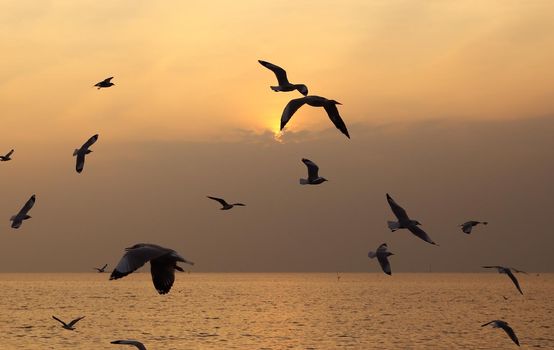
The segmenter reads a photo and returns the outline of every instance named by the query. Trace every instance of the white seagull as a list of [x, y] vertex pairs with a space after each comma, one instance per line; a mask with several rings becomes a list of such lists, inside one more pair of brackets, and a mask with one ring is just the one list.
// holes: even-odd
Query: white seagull
[[98, 273], [102, 273], [105, 272], [106, 267], [107, 269], [108, 264], [105, 264], [104, 266], [100, 268], [94, 267], [93, 269], [97, 270]]
[[85, 159], [85, 155], [90, 153], [93, 151], [88, 148], [93, 145], [98, 139], [99, 135], [95, 134], [82, 145], [79, 149], [75, 149], [72, 156], [76, 156], [76, 172], [81, 173], [84, 167]]
[[166, 248], [154, 244], [140, 243], [126, 249], [126, 252], [117, 265], [111, 274], [110, 280], [118, 279], [124, 277], [133, 272], [150, 260], [152, 281], [159, 294], [166, 294], [170, 291], [175, 279], [174, 271], [177, 270], [183, 272], [184, 270], [176, 264], [179, 262], [183, 262], [194, 266], [194, 263], [185, 259], [172, 249]]
[[4, 156], [0, 156], [0, 161], [9, 161], [13, 158], [9, 157], [13, 154], [14, 150], [13, 148], [12, 150], [11, 150], [5, 155]]
[[73, 330], [76, 328], [72, 327], [79, 321], [85, 317], [86, 316], [79, 317], [75, 319], [68, 323], [66, 323], [60, 319], [55, 316], [52, 316], [52, 318], [56, 320], [62, 324], [62, 328], [66, 329], [67, 330]]
[[487, 225], [489, 223], [485, 221], [484, 222], [476, 221], [470, 220], [472, 221], [468, 221], [461, 225], [460, 226], [463, 232], [467, 234], [470, 234], [472, 230], [473, 227], [478, 225], [479, 224]]
[[512, 281], [520, 293], [523, 295], [523, 293], [520, 286], [518, 281], [512, 272], [512, 270], [517, 273], [518, 272], [524, 272], [519, 270], [508, 267], [498, 266], [482, 266], [482, 268], [492, 268], [497, 269], [498, 273], [502, 274], [506, 274]]
[[281, 120], [280, 131], [284, 128], [293, 115], [299, 108], [305, 104], [315, 107], [323, 107], [327, 113], [329, 118], [337, 128], [345, 135], [350, 138], [346, 125], [340, 116], [336, 105], [341, 103], [334, 100], [330, 100], [326, 98], [318, 96], [311, 95], [300, 98], [291, 100], [286, 106], [282, 113]]
[[224, 199], [210, 196], [207, 196], [207, 198], [214, 200], [218, 202], [222, 205], [222, 209], [221, 207], [220, 210], [228, 210], [234, 207], [235, 206], [246, 206], [245, 204], [241, 203], [235, 203], [231, 204], [227, 203]]
[[389, 229], [393, 232], [399, 229], [407, 229], [415, 235], [421, 239], [433, 245], [437, 245], [428, 235], [425, 231], [417, 226], [422, 224], [419, 221], [410, 219], [405, 210], [394, 201], [391, 196], [387, 192], [386, 197], [388, 202], [393, 212], [397, 218], [399, 222], [392, 221], [388, 221], [388, 225]]
[[515, 333], [512, 328], [508, 325], [508, 323], [502, 320], [494, 320], [480, 326], [484, 327], [490, 324], [492, 324], [493, 329], [494, 328], [500, 328], [504, 330], [515, 344], [520, 347], [519, 341]]
[[302, 185], [317, 185], [322, 183], [328, 180], [318, 175], [319, 168], [315, 163], [308, 159], [304, 158], [302, 158], [302, 162], [307, 166], [308, 174], [308, 179], [300, 178], [299, 183]]
[[110, 81], [114, 78], [112, 77], [110, 77], [103, 80], [104, 81], [99, 82], [94, 85], [98, 89], [112, 87], [110, 86], [116, 85]]
[[135, 340], [115, 340], [111, 342], [111, 344], [115, 344], [132, 345], [134, 346], [140, 350], [147, 350], [145, 346], [140, 342]]
[[23, 221], [28, 219], [32, 217], [27, 214], [34, 205], [36, 200], [36, 196], [33, 194], [30, 198], [16, 215], [14, 215], [9, 219], [13, 222], [12, 223], [11, 227], [16, 229], [20, 227], [21, 226]]
[[286, 71], [282, 68], [278, 66], [268, 62], [262, 60], [258, 60], [259, 63], [270, 70], [274, 73], [278, 81], [279, 86], [270, 86], [271, 89], [276, 92], [282, 91], [285, 92], [297, 90], [305, 96], [308, 94], [308, 89], [306, 85], [302, 84], [293, 84], [288, 81]]
[[383, 243], [377, 248], [376, 252], [370, 251], [369, 250], [368, 257], [372, 259], [377, 258], [382, 269], [384, 273], [390, 275], [392, 274], [390, 264], [388, 260], [388, 256], [394, 255], [394, 254], [388, 251], [387, 243]]

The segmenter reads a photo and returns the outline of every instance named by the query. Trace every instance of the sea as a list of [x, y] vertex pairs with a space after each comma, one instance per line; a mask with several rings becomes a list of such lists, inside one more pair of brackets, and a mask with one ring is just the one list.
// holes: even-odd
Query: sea
[[[133, 339], [141, 341], [148, 350], [189, 349], [497, 349], [514, 349], [518, 348], [502, 330], [480, 325], [495, 319], [505, 319], [514, 330], [523, 349], [554, 349], [554, 274], [544, 273], [517, 274], [525, 295], [521, 296], [507, 276], [494, 273], [395, 273], [391, 276], [373, 273], [198, 273], [177, 273], [175, 284], [168, 295], [158, 295], [152, 284], [149, 273], [136, 273], [117, 281], [109, 281], [109, 273], [0, 274], [0, 349], [95, 349], [132, 349], [131, 345], [111, 345], [112, 340]], [[86, 316], [70, 331], [62, 328], [53, 315], [67, 322], [81, 316]]]

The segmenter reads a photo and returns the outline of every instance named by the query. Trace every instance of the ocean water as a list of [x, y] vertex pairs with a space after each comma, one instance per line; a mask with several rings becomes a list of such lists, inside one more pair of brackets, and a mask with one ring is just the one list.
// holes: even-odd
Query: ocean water
[[[509, 322], [520, 339], [522, 348], [554, 349], [554, 274], [517, 274], [525, 294], [521, 297], [506, 275], [484, 273], [478, 274], [405, 274], [343, 273], [338, 281], [336, 273], [189, 273], [179, 273], [171, 293], [162, 297], [156, 293], [147, 273], [137, 273], [117, 281], [108, 281], [109, 274], [89, 273], [85, 274], [0, 274], [0, 349], [131, 349], [127, 346], [109, 344], [114, 339], [139, 339], [149, 350], [172, 349], [493, 349], [513, 349], [517, 348], [502, 330], [479, 326], [493, 319], [503, 319]], [[79, 316], [85, 316], [72, 332], [61, 328], [52, 315], [68, 321]]]

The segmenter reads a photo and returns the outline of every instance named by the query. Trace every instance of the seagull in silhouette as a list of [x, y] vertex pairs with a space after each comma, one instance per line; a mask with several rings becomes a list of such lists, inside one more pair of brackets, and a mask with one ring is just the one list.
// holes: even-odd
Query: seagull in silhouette
[[259, 63], [270, 70], [274, 73], [278, 81], [279, 86], [272, 86], [270, 87], [273, 91], [278, 92], [280, 91], [285, 92], [297, 90], [305, 96], [308, 94], [308, 89], [306, 85], [302, 84], [293, 84], [288, 81], [286, 71], [282, 68], [278, 66], [268, 62], [262, 60], [258, 60]]
[[93, 269], [97, 270], [98, 273], [104, 273], [106, 268], [107, 268], [108, 264], [105, 264], [104, 266], [100, 268], [94, 267]]
[[485, 221], [486, 222], [475, 221], [471, 220], [473, 221], [468, 221], [461, 225], [460, 226], [463, 232], [467, 234], [470, 234], [472, 230], [473, 227], [478, 225], [479, 224], [487, 225], [489, 223]]
[[245, 204], [241, 203], [235, 203], [231, 204], [227, 203], [224, 199], [210, 196], [207, 196], [207, 198], [214, 200], [218, 202], [222, 205], [222, 209], [221, 207], [220, 210], [228, 210], [234, 207], [235, 206], [246, 206]]
[[13, 154], [14, 150], [13, 148], [12, 150], [11, 150], [5, 155], [4, 156], [0, 156], [0, 161], [9, 161], [13, 158], [9, 157]]
[[140, 342], [135, 340], [114, 340], [116, 341], [112, 341], [111, 344], [117, 344], [132, 345], [139, 349], [140, 350], [147, 350], [145, 346]]
[[60, 319], [55, 316], [52, 316], [52, 318], [56, 320], [62, 324], [62, 328], [66, 329], [67, 330], [73, 330], [76, 328], [72, 327], [79, 321], [85, 317], [86, 316], [79, 317], [75, 319], [68, 323], [66, 323]]
[[113, 77], [109, 77], [98, 83], [94, 85], [98, 89], [112, 87], [110, 86], [116, 85], [110, 81], [114, 78]]
[[388, 221], [388, 225], [389, 229], [393, 232], [399, 229], [407, 229], [415, 235], [421, 239], [433, 245], [437, 245], [428, 235], [425, 231], [417, 226], [422, 224], [419, 221], [410, 219], [405, 210], [395, 202], [391, 196], [387, 192], [386, 197], [388, 202], [394, 214], [397, 218], [399, 222], [392, 221]]
[[502, 328], [508, 335], [514, 343], [518, 346], [520, 346], [519, 341], [515, 333], [512, 328], [508, 325], [508, 323], [502, 320], [494, 320], [480, 326], [484, 327], [490, 324], [492, 324], [493, 329], [494, 328]]
[[167, 294], [170, 290], [174, 282], [175, 278], [174, 270], [185, 272], [176, 262], [183, 262], [194, 266], [194, 263], [185, 259], [172, 249], [166, 248], [154, 244], [140, 243], [126, 249], [126, 252], [117, 265], [111, 274], [110, 280], [118, 279], [124, 277], [133, 272], [150, 260], [152, 280], [155, 288], [159, 294]]
[[512, 270], [510, 267], [496, 266], [482, 266], [482, 268], [492, 268], [497, 269], [498, 273], [502, 274], [506, 274], [512, 281], [520, 293], [523, 295], [523, 293], [521, 289], [518, 281], [512, 272]]
[[340, 116], [336, 105], [341, 103], [318, 96], [311, 95], [300, 98], [291, 100], [286, 106], [281, 117], [280, 131], [284, 128], [293, 115], [299, 108], [305, 104], [315, 107], [323, 107], [327, 113], [329, 118], [337, 128], [345, 135], [350, 138], [346, 125]]
[[369, 250], [368, 256], [370, 259], [377, 258], [380, 265], [384, 273], [390, 275], [392, 274], [390, 264], [388, 260], [388, 256], [394, 255], [394, 254], [388, 251], [387, 243], [383, 243], [377, 248], [376, 252], [370, 251]]
[[85, 155], [86, 155], [92, 152], [93, 151], [88, 148], [93, 145], [98, 139], [99, 135], [95, 134], [82, 145], [79, 149], [75, 149], [72, 156], [76, 156], [76, 172], [81, 173], [84, 167], [85, 161]]
[[319, 168], [315, 163], [308, 159], [304, 158], [302, 158], [302, 162], [307, 166], [308, 174], [308, 178], [306, 179], [302, 178], [298, 181], [302, 185], [318, 185], [328, 180], [318, 175]]
[[28, 219], [32, 217], [27, 214], [34, 205], [36, 200], [36, 196], [33, 194], [30, 198], [16, 215], [13, 215], [10, 219], [12, 222], [11, 227], [16, 229], [20, 227], [21, 226], [23, 221]]

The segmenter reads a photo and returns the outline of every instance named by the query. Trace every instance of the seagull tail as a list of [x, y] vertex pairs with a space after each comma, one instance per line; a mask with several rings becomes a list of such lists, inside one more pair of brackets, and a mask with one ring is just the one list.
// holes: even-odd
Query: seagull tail
[[73, 153], [73, 156], [76, 156], [77, 155], [79, 150], [77, 149], [75, 149]]
[[395, 231], [393, 230], [398, 230], [400, 227], [399, 223], [394, 221], [387, 221], [388, 227], [390, 230]]
[[302, 185], [306, 185], [310, 183], [309, 182], [307, 179], [300, 178], [302, 179], [299, 179], [299, 183]]

